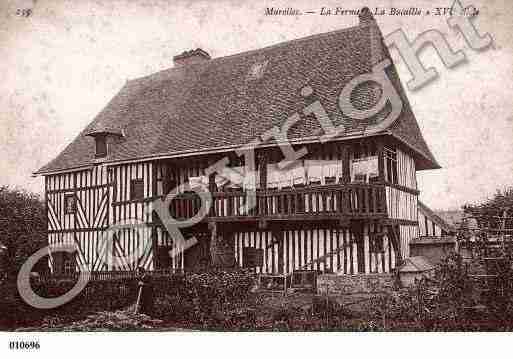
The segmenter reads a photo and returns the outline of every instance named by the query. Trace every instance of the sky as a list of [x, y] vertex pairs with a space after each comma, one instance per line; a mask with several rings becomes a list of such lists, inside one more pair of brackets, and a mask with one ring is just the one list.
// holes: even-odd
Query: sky
[[[321, 7], [331, 8], [359, 9], [363, 1], [305, 1], [186, 1], [85, 0], [75, 1], [47, 0], [7, 0], [0, 3], [0, 185], [8, 185], [39, 193], [43, 192], [42, 179], [31, 174], [55, 157], [102, 109], [127, 80], [147, 75], [173, 66], [173, 56], [187, 50], [199, 47], [209, 52], [213, 58], [255, 49], [285, 41], [357, 25], [357, 16], [320, 16]], [[427, 48], [419, 54], [426, 67], [434, 66], [440, 75], [436, 80], [416, 91], [406, 92], [425, 139], [443, 169], [418, 172], [418, 182], [422, 200], [433, 209], [455, 209], [466, 203], [479, 202], [493, 195], [497, 189], [513, 185], [513, 27], [511, 22], [513, 11], [507, 0], [495, 1], [476, 0], [463, 5], [473, 5], [481, 11], [474, 23], [480, 34], [489, 33], [494, 40], [494, 47], [479, 53], [468, 48], [462, 36], [449, 27], [444, 16], [376, 16], [384, 36], [401, 28], [411, 40], [426, 30], [435, 29], [445, 34], [453, 49], [464, 51], [468, 62], [452, 69], [445, 68], [433, 49]], [[366, 0], [365, 5], [371, 8], [407, 8], [413, 6], [423, 9], [433, 9], [432, 1], [410, 0], [406, 1]], [[316, 11], [316, 14], [300, 16], [265, 16], [266, 7], [284, 8], [291, 7], [304, 11]], [[404, 85], [412, 78], [397, 52], [392, 49], [392, 56]], [[29, 17], [17, 16], [17, 9], [29, 8], [33, 11]]]

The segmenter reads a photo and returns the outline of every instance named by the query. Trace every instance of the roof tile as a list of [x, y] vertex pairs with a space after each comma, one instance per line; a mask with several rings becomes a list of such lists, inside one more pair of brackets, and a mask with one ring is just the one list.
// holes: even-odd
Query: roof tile
[[[376, 31], [376, 23], [369, 25], [362, 25], [283, 43], [257, 50], [169, 69], [141, 78], [129, 81], [81, 134], [52, 161], [37, 172], [41, 174], [89, 165], [94, 161], [94, 140], [84, 134], [103, 128], [123, 130], [124, 138], [110, 147], [106, 162], [137, 159], [160, 155], [170, 155], [244, 145], [274, 126], [281, 126], [289, 116], [302, 110], [316, 99], [320, 100], [335, 125], [343, 124], [350, 129], [356, 130], [372, 125], [376, 118], [365, 122], [354, 122], [338, 109], [338, 96], [343, 87], [354, 77], [371, 71], [371, 48], [369, 44], [370, 31]], [[402, 114], [388, 130], [415, 151], [418, 169], [439, 167], [425, 142], [410, 107], [396, 71], [393, 65], [388, 72], [404, 101]], [[320, 135], [321, 127], [313, 116], [303, 116], [289, 133], [289, 139], [295, 139]], [[355, 91], [356, 101], [363, 106], [370, 106], [373, 89], [367, 85]], [[266, 66], [258, 78], [247, 77], [254, 65], [262, 63]], [[313, 94], [306, 99], [299, 93], [306, 84], [313, 89]], [[390, 56], [385, 48], [381, 58]]]

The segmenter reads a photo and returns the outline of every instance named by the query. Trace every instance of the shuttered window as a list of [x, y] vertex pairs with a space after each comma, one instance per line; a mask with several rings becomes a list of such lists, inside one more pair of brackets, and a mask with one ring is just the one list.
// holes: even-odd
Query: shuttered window
[[95, 137], [95, 146], [96, 150], [95, 151], [95, 155], [98, 159], [99, 158], [107, 156], [107, 145], [106, 136], [102, 135], [100, 135]]
[[131, 181], [130, 195], [130, 199], [133, 200], [140, 200], [144, 199], [144, 181], [141, 179], [136, 179]]

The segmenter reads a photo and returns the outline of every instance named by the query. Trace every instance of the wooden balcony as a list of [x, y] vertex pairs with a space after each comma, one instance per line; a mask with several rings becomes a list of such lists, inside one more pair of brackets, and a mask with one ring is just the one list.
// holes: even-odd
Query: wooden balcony
[[[381, 218], [386, 217], [386, 211], [385, 188], [383, 184], [351, 184], [316, 185], [297, 188], [274, 190], [260, 190], [250, 193], [239, 190], [212, 193], [212, 205], [206, 219], [217, 221], [285, 220], [307, 220], [353, 218]], [[174, 198], [171, 203], [170, 210], [172, 217], [179, 219], [186, 219], [196, 215], [201, 207], [201, 200], [196, 193], [184, 193]]]

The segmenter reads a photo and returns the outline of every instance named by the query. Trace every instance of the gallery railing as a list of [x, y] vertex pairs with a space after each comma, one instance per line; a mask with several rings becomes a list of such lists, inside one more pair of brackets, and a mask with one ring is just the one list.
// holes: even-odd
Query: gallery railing
[[[318, 185], [274, 190], [258, 190], [252, 194], [238, 189], [212, 193], [212, 204], [208, 217], [218, 220], [248, 219], [251, 217], [267, 219], [284, 219], [305, 218], [350, 216], [355, 217], [386, 216], [386, 207], [385, 188], [382, 184], [352, 183], [348, 184]], [[196, 193], [185, 193], [177, 196], [171, 201], [170, 210], [173, 217], [178, 219], [189, 218], [197, 214], [201, 206], [201, 199]]]

